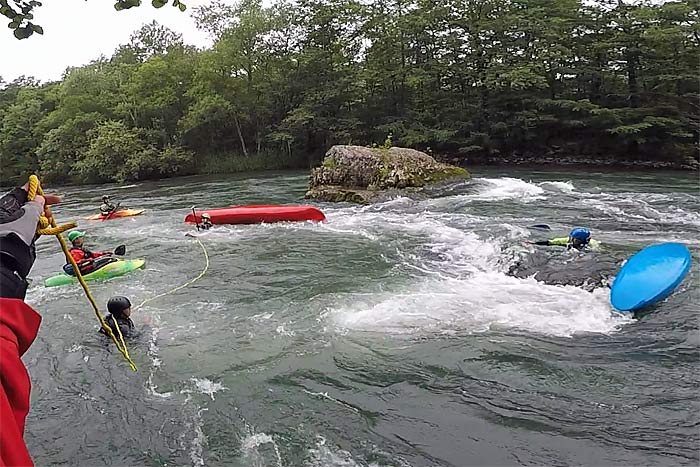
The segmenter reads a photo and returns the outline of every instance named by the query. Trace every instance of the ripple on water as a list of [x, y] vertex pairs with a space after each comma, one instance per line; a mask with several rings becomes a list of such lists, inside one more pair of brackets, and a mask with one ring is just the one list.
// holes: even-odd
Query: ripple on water
[[[527, 226], [543, 223], [553, 226], [551, 235], [565, 234], [572, 225], [588, 225], [605, 244], [600, 256], [612, 264], [646, 244], [675, 238], [690, 244], [697, 256], [700, 196], [689, 181], [664, 174], [637, 179], [627, 174], [601, 174], [487, 171], [470, 181], [369, 206], [321, 204], [329, 220], [325, 223], [217, 227], [199, 237], [211, 255], [209, 274], [190, 288], [159, 298], [133, 314], [138, 327], [152, 326], [143, 339], [128, 344], [140, 371], [133, 374], [110, 347], [95, 336], [96, 323], [78, 287], [45, 288], [40, 282], [59, 269], [64, 260], [54, 241], [40, 239], [28, 301], [44, 315], [39, 337], [25, 358], [33, 380], [33, 400], [26, 433], [36, 464], [207, 465], [365, 465], [697, 465], [699, 436], [697, 265], [678, 292], [644, 316], [633, 317], [612, 313], [608, 290], [552, 285], [506, 274], [515, 257], [533, 251], [523, 242], [539, 235]], [[91, 246], [100, 249], [125, 242], [130, 255], [147, 258], [146, 270], [90, 286], [102, 306], [111, 295], [124, 294], [136, 304], [194, 278], [204, 266], [200, 247], [184, 236], [193, 229], [182, 221], [192, 205], [212, 207], [241, 203], [298, 203], [308, 182], [307, 173], [276, 176], [229, 176], [145, 182], [114, 193], [124, 205], [149, 209], [141, 217], [88, 225]], [[93, 208], [77, 188], [66, 188], [60, 219], [83, 218]], [[562, 268], [581, 265], [565, 256]]]

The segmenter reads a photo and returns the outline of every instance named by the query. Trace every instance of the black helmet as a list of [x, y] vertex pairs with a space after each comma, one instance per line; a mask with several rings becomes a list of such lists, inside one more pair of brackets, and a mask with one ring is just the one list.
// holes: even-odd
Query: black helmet
[[107, 195], [103, 195], [102, 198], [103, 201], [105, 201], [109, 200], [109, 196]]
[[127, 297], [121, 296], [116, 296], [109, 299], [107, 303], [107, 308], [109, 312], [113, 315], [121, 315], [124, 310], [131, 307], [131, 303]]

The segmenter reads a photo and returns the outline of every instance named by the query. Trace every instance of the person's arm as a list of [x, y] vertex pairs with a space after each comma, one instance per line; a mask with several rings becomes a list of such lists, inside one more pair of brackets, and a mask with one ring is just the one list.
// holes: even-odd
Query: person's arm
[[548, 245], [551, 246], [558, 246], [567, 247], [569, 244], [569, 239], [566, 237], [562, 237], [558, 238], [548, 239]]
[[94, 251], [92, 252], [93, 258], [95, 258], [108, 255], [113, 255], [113, 252], [111, 251]]
[[42, 318], [24, 302], [27, 286], [27, 278], [35, 259], [35, 250], [36, 230], [38, 219], [44, 209], [44, 204], [57, 202], [58, 198], [37, 195], [33, 201], [27, 201], [27, 186], [13, 190], [0, 199], [0, 418], [0, 465], [32, 466], [33, 462], [23, 439], [26, 417], [29, 407], [31, 384], [27, 370], [20, 358], [34, 342]]
[[0, 375], [0, 427], [0, 464], [10, 466], [27, 466], [33, 463], [23, 438], [26, 417], [29, 410], [31, 384], [28, 372], [22, 361], [21, 357], [33, 343], [39, 328], [41, 317], [21, 300], [16, 298], [0, 298]]

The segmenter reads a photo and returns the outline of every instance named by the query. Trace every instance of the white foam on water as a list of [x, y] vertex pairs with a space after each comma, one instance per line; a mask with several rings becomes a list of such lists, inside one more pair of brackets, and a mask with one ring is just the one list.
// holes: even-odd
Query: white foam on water
[[538, 184], [542, 187], [553, 188], [564, 193], [571, 193], [575, 191], [575, 187], [571, 181], [565, 181], [567, 182], [559, 181], [546, 181]]
[[[327, 441], [323, 436], [317, 435], [317, 440], [316, 447], [309, 450], [309, 457], [305, 463], [306, 466], [313, 467], [357, 467], [368, 464], [358, 462], [353, 458], [351, 453], [345, 450], [339, 448], [333, 449], [327, 445]], [[380, 467], [380, 465], [375, 463], [370, 463], [368, 467]]]
[[[377, 241], [381, 239], [376, 235], [371, 234], [361, 229], [355, 229], [351, 228], [347, 229], [340, 229], [336, 227], [332, 226], [328, 224], [324, 224], [320, 227], [324, 230], [337, 234], [347, 234], [360, 236], [372, 241]], [[346, 219], [345, 217], [341, 219]]]
[[502, 177], [500, 178], [479, 178], [475, 180], [487, 183], [479, 193], [466, 195], [459, 195], [468, 199], [486, 201], [495, 201], [511, 199], [528, 202], [545, 199], [545, 190], [541, 187], [535, 184], [527, 182], [521, 179], [508, 177]]
[[580, 201], [582, 205], [591, 207], [617, 220], [629, 219], [662, 224], [682, 224], [691, 225], [695, 227], [700, 226], [700, 211], [688, 211], [673, 204], [667, 204], [662, 207], [656, 207], [651, 204], [661, 202], [666, 203], [671, 197], [657, 194], [639, 193], [603, 193], [596, 194], [587, 194], [585, 198]]
[[634, 219], [646, 222], [653, 222], [653, 219], [637, 214], [629, 212], [621, 208], [612, 202], [608, 202], [603, 199], [602, 198], [585, 198], [580, 201], [581, 205], [590, 207], [601, 212], [611, 218], [620, 220], [629, 219]]
[[191, 461], [193, 466], [201, 466], [205, 465], [203, 454], [203, 449], [207, 442], [207, 439], [203, 431], [202, 426], [203, 426], [202, 413], [208, 409], [202, 408], [198, 410], [193, 424], [194, 428], [194, 436], [191, 442], [191, 446], [189, 452]]
[[160, 321], [159, 317], [156, 313], [153, 318], [153, 326], [151, 329], [151, 334], [149, 340], [149, 348], [147, 352], [148, 355], [151, 359], [151, 365], [146, 385], [148, 393], [159, 398], [168, 398], [172, 396], [172, 392], [164, 392], [162, 393], [158, 391], [158, 386], [154, 381], [156, 371], [161, 367], [162, 361], [159, 356], [159, 348], [157, 344], [157, 340], [159, 335], [160, 329], [159, 325]]
[[250, 451], [264, 444], [270, 443], [274, 443], [273, 437], [267, 434], [263, 433], [256, 433], [246, 437], [241, 443], [241, 447], [243, 451]]
[[192, 377], [190, 380], [194, 383], [197, 391], [203, 394], [209, 395], [213, 401], [214, 399], [214, 394], [221, 391], [228, 390], [228, 388], [224, 387], [221, 383], [215, 382], [205, 378], [201, 378]]
[[286, 329], [284, 324], [280, 325], [276, 328], [276, 333], [282, 336], [291, 337], [295, 336], [295, 331]]
[[[609, 290], [598, 289], [591, 293], [579, 287], [549, 285], [530, 279], [517, 278], [506, 275], [511, 257], [502, 247], [502, 243], [510, 239], [524, 238], [529, 234], [525, 229], [507, 224], [499, 224], [506, 233], [496, 238], [482, 238], [470, 230], [473, 220], [458, 214], [427, 212], [414, 213], [372, 212], [366, 210], [355, 214], [353, 221], [361, 228], [386, 238], [410, 239], [412, 244], [419, 244], [417, 251], [398, 248], [396, 253], [405, 266], [415, 272], [410, 283], [387, 291], [330, 295], [321, 299], [329, 301], [320, 317], [341, 332], [353, 330], [400, 334], [460, 334], [487, 331], [493, 329], [515, 329], [556, 336], [572, 336], [577, 333], [610, 333], [629, 321], [628, 317], [615, 314], [608, 303]], [[530, 192], [539, 193], [542, 188], [536, 187]]]
[[283, 464], [281, 454], [278, 446], [273, 437], [265, 433], [253, 433], [249, 426], [248, 429], [251, 433], [244, 438], [241, 443], [241, 449], [245, 458], [257, 466], [267, 466], [271, 465], [270, 463], [261, 452], [259, 448], [265, 445], [270, 445], [275, 455], [274, 465], [281, 467]]
[[482, 332], [497, 329], [516, 329], [543, 334], [566, 337], [579, 333], [611, 333], [631, 320], [628, 316], [615, 314], [609, 305], [607, 289], [596, 289], [592, 294], [578, 287], [547, 285], [532, 279], [518, 279], [498, 272], [476, 273], [468, 279], [428, 279], [401, 290], [377, 294], [350, 294], [340, 298], [340, 303], [327, 309], [324, 315], [342, 329], [379, 332], [393, 334], [456, 334]]
[[252, 316], [251, 315], [248, 319], [253, 321], [260, 322], [270, 320], [275, 314], [274, 310], [273, 312], [267, 312], [256, 314]]

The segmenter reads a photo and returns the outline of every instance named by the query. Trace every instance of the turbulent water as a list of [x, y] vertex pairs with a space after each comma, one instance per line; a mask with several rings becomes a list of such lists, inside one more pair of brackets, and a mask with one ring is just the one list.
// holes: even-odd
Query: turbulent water
[[[698, 252], [700, 248], [700, 196], [695, 175], [668, 173], [630, 174], [475, 170], [471, 181], [366, 207], [322, 204], [328, 222], [219, 227], [199, 237], [212, 261], [206, 275], [192, 286], [150, 302], [132, 316], [142, 334], [128, 345], [139, 370], [133, 373], [112, 346], [99, 337], [95, 318], [78, 286], [44, 288], [42, 280], [59, 270], [64, 261], [54, 238], [41, 238], [28, 301], [45, 317], [38, 338], [26, 358], [34, 385], [26, 438], [37, 465], [446, 466], [485, 465], [697, 465], [700, 460]], [[90, 286], [102, 305], [114, 294], [127, 295], [136, 304], [195, 278], [205, 267], [204, 253], [182, 220], [192, 206], [301, 202], [307, 180], [304, 173], [288, 173], [245, 177], [195, 178], [129, 185], [63, 189], [66, 202], [55, 211], [60, 222], [92, 215], [104, 192], [125, 206], [148, 209], [141, 217], [103, 222], [80, 221], [90, 247], [103, 250], [125, 243], [130, 258], [146, 258], [146, 270]], [[689, 276], [675, 294], [640, 317], [613, 312], [606, 284], [558, 285], [511, 272], [536, 255], [549, 254], [558, 279], [584, 274], [594, 263], [610, 265], [602, 276], [613, 275], [620, 262], [646, 244], [678, 240], [690, 246], [695, 260]], [[527, 226], [547, 222], [555, 234], [565, 234], [573, 226], [589, 226], [604, 249], [584, 256], [550, 249], [536, 252], [526, 241], [546, 235]]]

